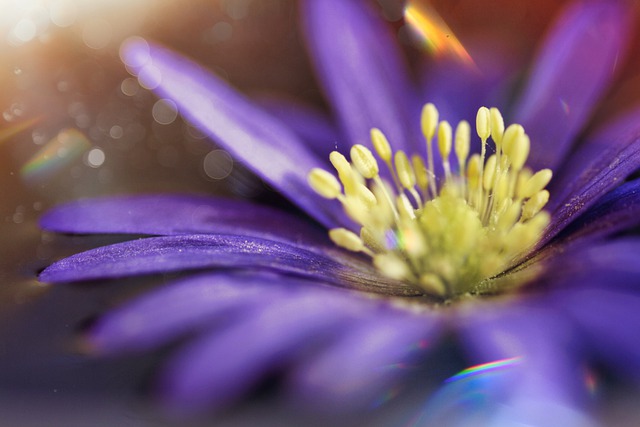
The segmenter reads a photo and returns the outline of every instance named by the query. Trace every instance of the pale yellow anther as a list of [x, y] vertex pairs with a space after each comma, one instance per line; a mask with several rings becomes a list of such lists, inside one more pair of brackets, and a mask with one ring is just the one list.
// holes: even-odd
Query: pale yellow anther
[[387, 277], [398, 280], [405, 280], [411, 277], [411, 271], [405, 261], [397, 256], [394, 252], [385, 252], [387, 253], [376, 254], [373, 258], [373, 265], [379, 270], [384, 272]]
[[550, 196], [549, 192], [546, 190], [542, 190], [534, 195], [526, 201], [522, 209], [522, 221], [528, 220], [532, 218], [541, 211], [543, 207], [547, 204]]
[[365, 208], [369, 210], [373, 209], [377, 204], [377, 199], [373, 193], [368, 187], [363, 184], [357, 184], [356, 189], [356, 194], [361, 202], [363, 203]]
[[481, 165], [480, 156], [477, 154], [473, 154], [470, 158], [468, 163], [467, 170], [467, 179], [471, 188], [476, 188], [479, 184], [480, 171], [482, 167]]
[[402, 151], [397, 151], [394, 158], [395, 167], [398, 179], [403, 187], [407, 189], [414, 187], [416, 183], [416, 176], [406, 154]]
[[342, 154], [336, 151], [331, 152], [329, 157], [331, 163], [334, 167], [338, 173], [338, 177], [344, 188], [346, 194], [352, 194], [355, 190], [357, 182], [358, 183], [356, 175], [351, 165]]
[[490, 110], [491, 118], [491, 136], [498, 150], [500, 149], [503, 136], [505, 129], [504, 120], [502, 115], [498, 109], [493, 106]]
[[420, 155], [414, 154], [412, 157], [412, 163], [414, 171], [416, 177], [416, 181], [420, 189], [426, 192], [429, 182], [429, 177], [427, 169], [423, 159]]
[[422, 109], [421, 118], [421, 127], [423, 134], [427, 140], [431, 140], [435, 134], [439, 118], [439, 113], [435, 106], [431, 103], [427, 103]]
[[522, 187], [520, 191], [520, 196], [523, 198], [530, 198], [535, 194], [542, 190], [547, 186], [550, 181], [552, 177], [552, 171], [549, 169], [544, 169], [539, 171], [524, 182]]
[[308, 181], [313, 190], [320, 195], [328, 199], [334, 199], [341, 195], [342, 187], [334, 175], [320, 168], [315, 168], [308, 174]]
[[[533, 174], [530, 168], [525, 167], [517, 173], [515, 192], [518, 198], [525, 198], [523, 195], [527, 182], [531, 178]], [[531, 194], [526, 197], [529, 197], [533, 194]]]
[[511, 157], [515, 149], [516, 143], [517, 140], [524, 135], [524, 129], [521, 125], [517, 124], [511, 124], [505, 129], [502, 139], [502, 150], [507, 156]]
[[351, 231], [344, 228], [334, 228], [329, 231], [329, 236], [334, 243], [339, 246], [354, 252], [358, 252], [363, 251], [365, 247], [360, 237]]
[[504, 175], [500, 175], [495, 181], [493, 192], [495, 202], [499, 203], [506, 199], [509, 196], [508, 191], [508, 181], [506, 180]]
[[452, 148], [452, 129], [450, 124], [446, 121], [439, 122], [438, 131], [438, 146], [442, 159], [448, 159]]
[[458, 163], [461, 172], [462, 174], [470, 149], [470, 126], [468, 122], [463, 120], [459, 122], [456, 128], [455, 135], [455, 139], [454, 148]]
[[524, 134], [516, 139], [513, 151], [510, 155], [511, 165], [515, 171], [519, 171], [524, 165], [528, 157], [530, 149], [530, 140], [528, 135]]
[[376, 159], [368, 148], [360, 144], [356, 144], [351, 149], [350, 154], [353, 165], [364, 178], [370, 179], [378, 175], [379, 169]]
[[476, 129], [477, 133], [481, 140], [486, 141], [489, 137], [491, 133], [491, 117], [490, 110], [485, 107], [481, 107], [478, 111], [476, 117]]
[[419, 281], [419, 285], [424, 289], [430, 294], [440, 296], [446, 295], [447, 291], [446, 287], [444, 283], [436, 274], [431, 273], [427, 273], [420, 276]]
[[508, 231], [518, 220], [521, 214], [521, 202], [511, 202], [507, 203], [507, 207], [501, 215], [498, 221], [497, 227], [502, 230]]
[[389, 162], [392, 155], [392, 151], [389, 143], [385, 135], [377, 128], [372, 128], [370, 134], [372, 143], [376, 152], [381, 160], [385, 162]]
[[367, 206], [365, 201], [357, 194], [353, 195], [346, 196], [342, 201], [344, 210], [348, 216], [356, 222], [360, 224], [367, 224], [371, 221], [371, 217], [370, 210]]
[[366, 247], [370, 248], [374, 253], [378, 253], [383, 252], [387, 249], [384, 240], [384, 230], [380, 230], [367, 227], [362, 227], [360, 231], [360, 237]]
[[416, 219], [415, 210], [410, 201], [408, 197], [403, 193], [398, 196], [396, 202], [397, 208], [401, 218], [412, 220]]
[[495, 155], [491, 155], [487, 160], [485, 164], [483, 178], [483, 188], [486, 190], [490, 190], [492, 187], [494, 178], [496, 171], [496, 162], [497, 160]]

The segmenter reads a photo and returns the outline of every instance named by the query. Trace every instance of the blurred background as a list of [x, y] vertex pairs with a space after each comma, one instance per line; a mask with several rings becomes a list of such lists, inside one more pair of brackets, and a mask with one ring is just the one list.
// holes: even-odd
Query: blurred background
[[[82, 352], [81, 332], [96, 316], [156, 284], [158, 280], [131, 280], [52, 287], [38, 283], [36, 273], [57, 258], [115, 239], [44, 235], [37, 226], [38, 217], [51, 206], [64, 201], [107, 194], [147, 192], [186, 192], [259, 198], [270, 191], [224, 151], [207, 142], [198, 131], [183, 122], [170, 102], [158, 100], [129, 75], [119, 59], [119, 45], [131, 35], [156, 40], [197, 60], [249, 95], [282, 96], [325, 108], [304, 48], [304, 41], [297, 26], [298, 1], [285, 0], [0, 0], [0, 295], [0, 426], [73, 425], [111, 426], [169, 425], [156, 411], [148, 393], [156, 364], [163, 353], [104, 360]], [[530, 61], [538, 41], [564, 0], [440, 0], [430, 2], [462, 43], [495, 43], [518, 64]], [[403, 3], [396, 0], [371, 1], [396, 30], [411, 61], [416, 62], [426, 55], [433, 62], [443, 60], [424, 49], [410, 37], [403, 19]], [[640, 98], [637, 73], [640, 55], [636, 56], [621, 75], [621, 83], [603, 105], [603, 112], [615, 111]], [[275, 425], [283, 418], [268, 404], [255, 404], [249, 409], [236, 407], [217, 422], [221, 425]], [[605, 420], [632, 420], [629, 401], [613, 393], [602, 413]]]

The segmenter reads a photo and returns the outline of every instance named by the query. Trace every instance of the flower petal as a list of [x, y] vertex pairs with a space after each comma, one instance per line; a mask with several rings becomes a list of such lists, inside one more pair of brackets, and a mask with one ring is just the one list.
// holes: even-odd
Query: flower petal
[[304, 350], [321, 342], [323, 335], [333, 333], [339, 325], [354, 316], [363, 315], [370, 302], [342, 293], [309, 287], [296, 293], [292, 292], [266, 306], [252, 316], [234, 324], [224, 332], [213, 331], [182, 350], [169, 364], [161, 381], [161, 389], [169, 406], [178, 412], [185, 411], [189, 412], [205, 409], [216, 409], [245, 393], [269, 371], [295, 359]]
[[396, 148], [413, 152], [414, 134], [419, 128], [419, 111], [417, 103], [413, 104], [411, 86], [408, 79], [409, 73], [400, 55], [400, 50], [389, 31], [380, 18], [361, 1], [325, 0], [311, 0], [304, 3], [304, 27], [313, 59], [321, 81], [332, 105], [339, 117], [349, 140], [340, 142], [346, 146], [337, 148], [344, 150], [356, 143], [371, 146], [369, 131], [375, 127], [381, 129]]
[[265, 305], [277, 298], [285, 291], [283, 285], [288, 279], [274, 274], [262, 273], [236, 274], [227, 273], [209, 273], [180, 280], [143, 296], [101, 317], [89, 332], [86, 338], [90, 349], [102, 353], [116, 353], [127, 351], [147, 349], [161, 345], [204, 324], [216, 324], [224, 316], [225, 321], [246, 315], [259, 303]]
[[585, 142], [566, 165], [561, 169], [557, 180], [553, 180], [551, 190], [552, 198], [547, 208], [552, 214], [552, 222], [547, 231], [547, 240], [554, 236], [579, 215], [583, 213], [601, 197], [622, 183], [626, 178], [640, 167], [640, 110], [636, 110], [605, 126]]
[[335, 150], [336, 144], [341, 138], [338, 130], [329, 118], [309, 106], [294, 102], [275, 98], [264, 98], [256, 100], [265, 110], [278, 119], [289, 126], [312, 151], [317, 155], [319, 159], [328, 161], [331, 151]]
[[[637, 293], [622, 292], [618, 289], [577, 289], [571, 291], [556, 294], [554, 300], [559, 309], [569, 313], [579, 326], [581, 340], [585, 341], [589, 351], [595, 353], [600, 360], [607, 362], [608, 366], [617, 371], [626, 378], [632, 376], [634, 380], [640, 381], [640, 347], [638, 343], [638, 333], [637, 326], [640, 322], [640, 298]], [[636, 282], [640, 276], [636, 275]]]
[[309, 151], [295, 134], [283, 124], [254, 105], [215, 76], [201, 69], [198, 65], [171, 51], [135, 38], [122, 45], [121, 54], [125, 62], [138, 76], [148, 88], [150, 83], [144, 82], [145, 76], [152, 75], [156, 76], [152, 86], [159, 95], [173, 100], [187, 119], [201, 128], [211, 137], [240, 159], [249, 167], [313, 217], [329, 227], [339, 223], [344, 224], [337, 218], [343, 218], [340, 208], [316, 195], [307, 183], [307, 175], [312, 168], [325, 165], [313, 153]]
[[328, 344], [326, 349], [315, 352], [296, 369], [291, 381], [295, 394], [309, 402], [320, 407], [349, 408], [370, 404], [379, 399], [398, 377], [411, 374], [411, 365], [431, 347], [438, 331], [439, 322], [424, 313], [414, 314], [404, 310], [386, 306], [364, 318], [345, 324], [343, 332], [337, 340]]
[[53, 208], [40, 218], [40, 225], [45, 229], [56, 232], [98, 234], [104, 233], [166, 235], [201, 233], [230, 234], [245, 234], [277, 240], [290, 240], [297, 241], [303, 238], [308, 241], [326, 242], [325, 232], [314, 226], [282, 211], [244, 201], [219, 198], [184, 195], [137, 195], [128, 196], [88, 199], [76, 201]]
[[311, 252], [308, 248], [264, 239], [242, 236], [212, 235], [182, 235], [147, 238], [101, 247], [68, 257], [51, 265], [40, 274], [40, 281], [53, 283], [111, 278], [210, 268], [261, 268], [313, 278], [321, 283], [330, 283], [344, 287], [395, 294], [416, 295], [416, 291], [401, 283], [384, 279], [366, 263], [341, 250], [324, 254]]
[[550, 245], [541, 255], [552, 261], [547, 267], [544, 280], [551, 289], [580, 288], [584, 289], [589, 288], [626, 289], [637, 293], [640, 286], [640, 265], [638, 261], [638, 253], [640, 253], [640, 239], [627, 237], [609, 241], [597, 242], [586, 242], [580, 241], [567, 244]]
[[[582, 381], [583, 376], [582, 365], [574, 359], [576, 342], [571, 323], [550, 306], [549, 301], [531, 300], [526, 303], [512, 300], [464, 307], [458, 322], [462, 337], [470, 355], [479, 362], [517, 362], [519, 374], [513, 378], [502, 401], [498, 403], [497, 413], [493, 415], [496, 425], [508, 425], [521, 423], [529, 425], [552, 425], [557, 422], [563, 425], [584, 425], [576, 422], [583, 419], [576, 409], [585, 404], [586, 388]], [[550, 413], [539, 410], [549, 408]], [[553, 419], [554, 415], [564, 419]]]
[[531, 138], [533, 149], [528, 163], [535, 169], [546, 167], [554, 168], [565, 156], [573, 139], [580, 131], [592, 113], [596, 104], [610, 83], [625, 52], [630, 34], [630, 18], [633, 14], [629, 10], [630, 2], [597, 0], [585, 2], [575, 2], [562, 14], [549, 35], [537, 59], [529, 81], [514, 114], [515, 121], [523, 125]]
[[612, 235], [624, 230], [640, 225], [640, 178], [624, 184], [610, 192], [600, 199], [581, 216], [558, 236], [561, 240], [566, 239], [572, 241], [585, 238], [594, 239]]
[[497, 43], [493, 43], [490, 50], [484, 49], [470, 49], [474, 64], [459, 59], [435, 60], [426, 65], [421, 73], [423, 82], [422, 84], [425, 102], [431, 102], [437, 107], [440, 114], [440, 119], [449, 121], [454, 128], [459, 121], [464, 120], [474, 124], [479, 106], [498, 107], [501, 111], [505, 111], [509, 87], [512, 83], [516, 68], [509, 57]]

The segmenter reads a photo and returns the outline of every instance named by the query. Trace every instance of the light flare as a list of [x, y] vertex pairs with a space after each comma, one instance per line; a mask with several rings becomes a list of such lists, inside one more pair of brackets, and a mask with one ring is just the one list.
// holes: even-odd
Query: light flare
[[70, 163], [91, 147], [89, 140], [82, 132], [73, 128], [69, 128], [61, 131], [36, 153], [32, 157], [21, 169], [20, 173], [23, 178], [28, 181], [36, 181], [48, 178], [53, 175], [66, 165]]
[[427, 0], [409, 0], [404, 9], [404, 19], [413, 34], [421, 46], [430, 52], [437, 58], [452, 58], [475, 68], [477, 68], [472, 58], [459, 40], [435, 9], [431, 6]]
[[484, 374], [489, 372], [501, 370], [505, 368], [514, 366], [520, 364], [522, 361], [522, 356], [518, 356], [516, 357], [508, 358], [487, 363], [476, 365], [465, 369], [452, 377], [448, 378], [445, 383], [455, 382], [470, 377]]
[[0, 129], [0, 143], [2, 143], [10, 138], [15, 135], [25, 130], [30, 128], [41, 120], [40, 116], [35, 118], [22, 120], [13, 124], [12, 126]]

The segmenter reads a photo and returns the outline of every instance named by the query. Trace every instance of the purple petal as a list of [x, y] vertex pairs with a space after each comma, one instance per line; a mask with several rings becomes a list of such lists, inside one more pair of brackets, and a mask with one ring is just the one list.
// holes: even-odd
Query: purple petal
[[[411, 426], [444, 426], [453, 427], [486, 426], [496, 427], [509, 426], [554, 426], [579, 427], [597, 427], [590, 417], [574, 405], [554, 398], [553, 393], [547, 395], [543, 392], [532, 392], [523, 387], [523, 379], [535, 374], [522, 360], [506, 360], [494, 365], [474, 367], [448, 379], [438, 391], [428, 399], [418, 417], [414, 417]], [[550, 378], [547, 384], [550, 389], [561, 388], [562, 384], [554, 384], [554, 379]], [[541, 376], [547, 374], [542, 371]]]
[[258, 303], [265, 305], [277, 298], [284, 292], [284, 285], [289, 279], [280, 276], [263, 273], [237, 274], [212, 273], [192, 277], [172, 283], [106, 314], [92, 328], [87, 337], [87, 342], [90, 348], [101, 353], [115, 353], [126, 351], [146, 349], [163, 344], [204, 324], [216, 324], [224, 317], [225, 321], [248, 315]]
[[545, 275], [546, 281], [550, 289], [583, 288], [626, 289], [636, 293], [640, 288], [640, 265], [637, 260], [640, 252], [640, 240], [635, 238], [621, 238], [616, 240], [597, 243], [580, 241], [553, 245], [542, 254], [552, 261], [547, 267]]
[[[555, 295], [555, 302], [560, 310], [568, 312], [573, 318], [580, 328], [580, 336], [585, 342], [590, 352], [595, 353], [599, 359], [606, 362], [613, 369], [626, 378], [633, 376], [635, 381], [640, 381], [640, 346], [638, 342], [638, 325], [640, 325], [640, 297], [637, 293], [623, 292], [618, 290], [600, 289], [577, 289]], [[639, 273], [635, 280], [640, 279]]]
[[266, 306], [251, 317], [235, 323], [229, 329], [208, 334], [183, 350], [171, 361], [161, 382], [163, 393], [169, 405], [177, 411], [192, 411], [207, 408], [218, 408], [245, 393], [267, 372], [290, 362], [303, 351], [320, 343], [323, 335], [332, 333], [340, 325], [354, 316], [363, 316], [370, 305], [370, 301], [348, 296], [348, 294], [335, 292], [321, 292], [317, 289], [308, 288], [296, 293], [290, 293]]
[[612, 235], [624, 230], [640, 225], [640, 180], [636, 179], [620, 186], [604, 196], [566, 229], [562, 233], [558, 238], [573, 241], [584, 238], [595, 239]]
[[490, 50], [484, 49], [470, 49], [475, 64], [452, 59], [431, 61], [422, 73], [424, 100], [433, 103], [438, 108], [441, 120], [448, 120], [454, 127], [462, 119], [474, 124], [479, 106], [497, 107], [505, 111], [509, 87], [512, 82], [515, 67], [505, 50], [493, 43]]
[[548, 230], [549, 238], [563, 229], [570, 222], [592, 205], [601, 197], [619, 185], [631, 174], [640, 167], [640, 109], [622, 117], [613, 123], [605, 126], [592, 137], [587, 140], [565, 166], [558, 171], [558, 179], [552, 182], [551, 192], [552, 198], [547, 208], [552, 214], [552, 223]]
[[537, 59], [526, 89], [521, 98], [513, 119], [524, 126], [531, 138], [533, 149], [529, 162], [533, 168], [554, 167], [564, 158], [574, 137], [578, 134], [592, 113], [596, 104], [612, 80], [626, 49], [630, 31], [630, 2], [601, 0], [574, 3], [562, 14], [549, 35]]
[[196, 64], [166, 49], [136, 39], [127, 41], [120, 50], [124, 61], [144, 82], [148, 75], [154, 75], [155, 81], [145, 83], [147, 87], [152, 85], [160, 96], [169, 98], [176, 102], [181, 113], [241, 160], [250, 168], [312, 216], [329, 227], [338, 224], [343, 216], [339, 206], [329, 203], [313, 192], [307, 182], [307, 175], [313, 167], [322, 167], [323, 163], [311, 152], [305, 148], [303, 142], [287, 127], [254, 105], [215, 76], [203, 70]]
[[337, 341], [329, 344], [325, 350], [313, 354], [297, 369], [292, 379], [292, 385], [296, 394], [312, 404], [324, 407], [353, 408], [357, 405], [371, 404], [374, 400], [380, 400], [387, 390], [397, 378], [411, 373], [411, 364], [431, 348], [438, 332], [438, 322], [424, 313], [416, 314], [400, 309], [385, 307], [365, 318], [344, 325], [344, 330]]
[[308, 106], [293, 102], [274, 98], [258, 99], [258, 103], [267, 111], [275, 117], [290, 127], [320, 159], [328, 161], [331, 151], [335, 150], [337, 142], [341, 140], [341, 136], [333, 123], [324, 115]]
[[419, 128], [417, 105], [412, 104], [412, 94], [408, 71], [400, 56], [400, 50], [389, 31], [382, 21], [363, 1], [325, 0], [311, 0], [304, 3], [304, 22], [312, 58], [316, 66], [322, 85], [342, 123], [349, 140], [340, 142], [345, 145], [337, 148], [343, 152], [352, 145], [358, 143], [371, 146], [369, 133], [372, 127], [381, 128], [395, 148], [413, 152], [414, 134]]
[[530, 417], [536, 418], [534, 414], [524, 412], [528, 402], [555, 402], [567, 409], [581, 405], [586, 397], [586, 388], [582, 382], [583, 375], [582, 366], [574, 360], [575, 335], [570, 322], [551, 306], [548, 301], [529, 301], [526, 306], [522, 301], [512, 299], [465, 307], [460, 312], [461, 316], [458, 320], [458, 326], [469, 355], [479, 362], [493, 362], [513, 358], [522, 364], [521, 377], [511, 386], [509, 402], [515, 409], [522, 408], [523, 419]]
[[95, 234], [104, 233], [166, 235], [201, 233], [232, 234], [244, 234], [276, 240], [290, 240], [297, 241], [303, 238], [308, 241], [317, 240], [318, 244], [326, 240], [325, 232], [312, 225], [284, 212], [271, 208], [244, 201], [186, 195], [136, 195], [128, 196], [90, 199], [80, 200], [56, 207], [45, 214], [40, 220], [41, 226], [45, 229], [58, 232]]
[[46, 268], [40, 275], [40, 281], [53, 283], [112, 278], [210, 268], [256, 268], [289, 273], [312, 278], [322, 283], [331, 283], [338, 286], [345, 286], [357, 289], [395, 294], [416, 295], [416, 291], [401, 283], [384, 279], [366, 263], [342, 251], [328, 251], [324, 254], [312, 252], [305, 247], [245, 236], [213, 235], [185, 235], [145, 238], [98, 248], [63, 259]]

